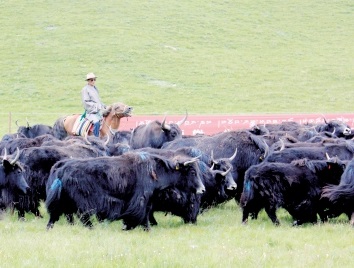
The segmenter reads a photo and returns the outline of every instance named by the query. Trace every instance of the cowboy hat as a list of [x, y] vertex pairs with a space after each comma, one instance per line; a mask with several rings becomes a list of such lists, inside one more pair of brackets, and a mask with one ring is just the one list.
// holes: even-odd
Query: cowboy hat
[[94, 73], [88, 73], [86, 76], [86, 81], [90, 79], [92, 79], [97, 78]]

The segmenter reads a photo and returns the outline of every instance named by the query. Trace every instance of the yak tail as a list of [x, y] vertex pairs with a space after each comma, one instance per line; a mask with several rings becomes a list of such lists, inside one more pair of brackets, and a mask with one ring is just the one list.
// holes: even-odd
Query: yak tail
[[62, 118], [57, 119], [53, 126], [52, 132], [53, 130], [53, 136], [59, 139], [60, 140], [64, 140], [68, 135], [64, 127], [64, 117], [60, 117]]
[[241, 195], [241, 201], [240, 199], [241, 206], [245, 206], [249, 201], [253, 199], [254, 195], [253, 189], [253, 185], [252, 181], [248, 180], [247, 179], [244, 183], [243, 191]]
[[62, 186], [62, 181], [58, 178], [56, 178], [50, 187], [49, 191], [47, 191], [47, 197], [45, 202], [47, 210], [49, 211], [58, 204], [61, 196]]
[[354, 198], [354, 185], [348, 184], [342, 184], [340, 185], [330, 185], [323, 188], [321, 196], [322, 197], [328, 198], [330, 202], [336, 203], [341, 202], [345, 202]]

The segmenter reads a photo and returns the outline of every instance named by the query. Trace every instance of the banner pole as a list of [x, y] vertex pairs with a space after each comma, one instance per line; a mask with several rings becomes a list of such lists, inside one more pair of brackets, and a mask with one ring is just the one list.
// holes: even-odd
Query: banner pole
[[12, 114], [13, 113], [9, 112], [9, 133], [11, 133], [11, 124], [12, 118]]

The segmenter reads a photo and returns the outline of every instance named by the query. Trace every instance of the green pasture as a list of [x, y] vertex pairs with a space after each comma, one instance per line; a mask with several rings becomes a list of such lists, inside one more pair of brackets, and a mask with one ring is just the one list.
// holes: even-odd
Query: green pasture
[[156, 217], [159, 225], [152, 228], [151, 232], [146, 232], [139, 228], [127, 232], [121, 230], [122, 222], [105, 223], [96, 223], [93, 230], [86, 229], [78, 221], [74, 226], [68, 225], [63, 217], [49, 232], [45, 230], [48, 218], [46, 213], [44, 219], [37, 219], [28, 214], [26, 222], [18, 222], [16, 215], [7, 212], [0, 221], [0, 267], [154, 267], [319, 267], [352, 267], [354, 247], [354, 230], [349, 225], [346, 217], [341, 217], [325, 224], [307, 225], [300, 227], [291, 227], [291, 217], [282, 209], [278, 213], [282, 226], [274, 226], [263, 211], [257, 221], [250, 220], [247, 226], [241, 225], [241, 211], [233, 200], [226, 204], [208, 211], [198, 217], [197, 225], [184, 224], [179, 217], [157, 213]]
[[[26, 118], [32, 124], [42, 123], [51, 125], [61, 115], [82, 112], [80, 92], [87, 72], [93, 72], [99, 77], [97, 83], [103, 101], [107, 104], [121, 101], [134, 106], [134, 114], [141, 115], [184, 114], [186, 108], [190, 114], [328, 113], [333, 112], [354, 112], [354, 2], [346, 0], [323, 1], [280, 0], [258, 1], [251, 0], [189, 1], [148, 0], [65, 1], [61, 0], [33, 1], [0, 1], [1, 14], [0, 73], [0, 135], [16, 131], [15, 121], [22, 125], [26, 124]], [[158, 215], [159, 225], [147, 233], [139, 228], [129, 232], [121, 231], [121, 222], [97, 224], [94, 230], [86, 230], [80, 223], [70, 227], [62, 218], [49, 233], [44, 229], [49, 218], [43, 207], [44, 219], [37, 219], [28, 214], [26, 222], [18, 222], [16, 216], [8, 212], [0, 217], [0, 267], [351, 267], [354, 262], [354, 231], [344, 216], [325, 224], [308, 225], [297, 228], [291, 227], [291, 219], [285, 211], [279, 211], [282, 226], [274, 227], [263, 211], [259, 220], [250, 222], [247, 226], [241, 225], [241, 212], [233, 200], [221, 207], [212, 209], [199, 217], [197, 225], [184, 225], [178, 217]]]

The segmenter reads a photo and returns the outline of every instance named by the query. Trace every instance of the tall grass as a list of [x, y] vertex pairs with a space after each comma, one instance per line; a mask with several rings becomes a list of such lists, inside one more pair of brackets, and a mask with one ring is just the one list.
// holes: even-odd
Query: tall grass
[[[9, 111], [13, 121], [18, 120], [23, 126], [27, 117], [31, 124], [38, 123], [52, 124], [61, 115], [82, 111], [80, 95], [86, 73], [93, 71], [99, 77], [97, 82], [102, 99], [106, 104], [122, 101], [135, 107], [135, 114], [183, 114], [186, 108], [190, 114], [203, 114], [331, 112], [353, 112], [354, 90], [354, 4], [350, 1], [279, 1], [203, 1], [133, 0], [89, 2], [85, 1], [0, 1], [1, 43], [0, 47], [1, 99], [0, 134], [7, 134]], [[259, 220], [250, 222], [247, 226], [242, 226], [239, 207], [232, 201], [200, 216], [197, 225], [184, 225], [178, 217], [158, 215], [159, 225], [147, 234], [138, 228], [130, 232], [121, 232], [121, 222], [97, 224], [94, 230], [86, 230], [80, 223], [70, 227], [63, 219], [49, 233], [44, 230], [49, 217], [43, 208], [44, 219], [38, 219], [26, 214], [27, 222], [18, 222], [16, 216], [6, 212], [0, 222], [0, 267], [205, 267], [350, 267], [353, 262], [353, 231], [344, 217], [329, 223], [292, 228], [290, 218], [286, 212], [280, 210], [282, 226], [274, 227], [263, 212]]]

